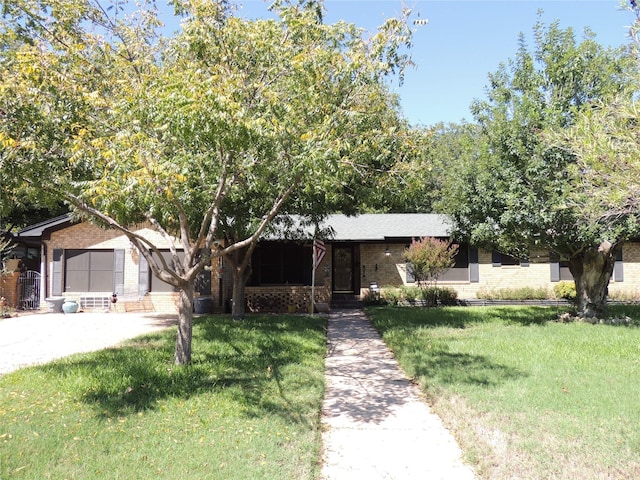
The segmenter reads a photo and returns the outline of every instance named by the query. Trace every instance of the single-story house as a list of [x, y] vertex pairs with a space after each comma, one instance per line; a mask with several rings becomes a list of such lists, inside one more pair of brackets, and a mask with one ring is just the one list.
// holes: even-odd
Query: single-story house
[[[154, 277], [144, 259], [124, 235], [117, 231], [104, 229], [88, 223], [75, 221], [68, 215], [23, 229], [16, 236], [18, 241], [39, 252], [40, 305], [45, 306], [47, 297], [61, 296], [78, 300], [82, 308], [116, 309], [126, 310], [139, 309], [167, 312], [175, 311], [176, 294], [170, 286]], [[413, 239], [424, 237], [448, 238], [451, 228], [448, 217], [436, 214], [364, 214], [359, 216], [329, 215], [322, 228], [333, 232], [324, 239], [326, 254], [315, 272], [315, 296], [317, 302], [331, 303], [362, 298], [374, 284], [381, 288], [416, 284], [402, 254]], [[271, 237], [263, 239], [255, 250], [252, 261], [252, 275], [245, 289], [248, 311], [308, 311], [311, 296], [312, 270], [312, 240], [286, 240]], [[455, 265], [438, 280], [438, 285], [454, 288], [461, 299], [477, 298], [477, 291], [529, 286], [551, 289], [557, 281], [573, 279], [565, 263], [545, 252], [532, 252], [528, 264], [503, 254], [462, 243], [459, 247]], [[198, 281], [197, 294], [207, 298], [213, 311], [227, 311], [231, 301], [232, 279], [223, 259], [214, 259], [210, 269], [205, 270]], [[616, 265], [609, 292], [635, 296], [640, 282], [640, 243], [626, 243]], [[148, 226], [140, 225], [136, 230], [152, 239], [164, 255], [162, 238]], [[114, 291], [119, 299], [116, 305], [110, 303]]]

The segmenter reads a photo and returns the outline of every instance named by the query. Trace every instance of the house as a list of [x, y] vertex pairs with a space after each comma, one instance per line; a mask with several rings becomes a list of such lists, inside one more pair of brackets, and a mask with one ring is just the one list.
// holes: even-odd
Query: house
[[[22, 230], [15, 238], [40, 254], [40, 305], [46, 297], [61, 296], [78, 300], [82, 309], [151, 310], [161, 312], [174, 312], [177, 296], [172, 287], [152, 276], [145, 260], [123, 234], [64, 216]], [[326, 255], [315, 272], [315, 297], [317, 302], [330, 303], [339, 299], [361, 298], [374, 286], [382, 287], [414, 285], [410, 269], [401, 255], [412, 239], [426, 236], [448, 238], [451, 227], [446, 216], [434, 214], [365, 214], [358, 216], [330, 215], [321, 227], [332, 232], [325, 236]], [[311, 296], [312, 270], [312, 236], [307, 230], [306, 235], [267, 237], [260, 242], [252, 257], [252, 274], [245, 290], [248, 311], [308, 311]], [[557, 281], [572, 279], [565, 264], [545, 251], [532, 252], [528, 264], [512, 257], [461, 243], [455, 265], [438, 280], [438, 285], [454, 288], [460, 298], [476, 298], [479, 291], [529, 286], [551, 289]], [[210, 269], [205, 270], [197, 283], [197, 294], [208, 299], [213, 311], [229, 311], [233, 280], [223, 260], [214, 259]], [[640, 243], [626, 243], [617, 262], [609, 293], [636, 296], [640, 280]], [[161, 237], [149, 226], [139, 225], [136, 230], [156, 242], [160, 250], [157, 255], [169, 255]], [[110, 303], [114, 291], [119, 299], [116, 305]]]

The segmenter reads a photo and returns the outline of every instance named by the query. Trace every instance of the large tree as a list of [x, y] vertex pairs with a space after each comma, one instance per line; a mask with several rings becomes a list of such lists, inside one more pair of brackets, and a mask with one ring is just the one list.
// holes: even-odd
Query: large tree
[[[227, 1], [174, 0], [173, 5], [183, 24], [174, 38], [158, 37], [159, 21], [152, 3], [138, 13], [121, 9], [121, 1], [112, 5], [85, 0], [24, 1], [6, 4], [0, 35], [0, 120], [1, 168], [12, 175], [9, 187], [39, 198], [65, 199], [80, 215], [124, 233], [148, 262], [154, 275], [179, 290], [179, 323], [174, 362], [184, 364], [190, 362], [194, 280], [214, 256], [235, 256], [238, 285], [242, 286], [252, 249], [278, 213], [295, 208], [314, 215], [358, 203], [358, 186], [376, 170], [388, 168], [391, 160], [384, 145], [407, 126], [398, 119], [397, 102], [384, 84], [390, 75], [400, 74], [409, 60], [403, 50], [412, 37], [405, 18], [388, 20], [372, 38], [364, 38], [362, 30], [344, 22], [324, 25], [321, 1], [274, 2], [275, 19], [253, 21], [237, 17]], [[130, 226], [148, 221], [170, 247], [171, 261], [151, 253], [159, 248]], [[344, 200], [345, 192], [352, 195], [352, 203]]]
[[576, 284], [580, 312], [587, 317], [602, 315], [606, 306], [606, 292], [617, 254], [624, 240], [638, 232], [636, 223], [610, 218], [594, 221], [581, 202], [594, 192], [584, 192], [576, 154], [550, 138], [549, 132], [561, 132], [573, 126], [577, 113], [590, 108], [593, 102], [615, 95], [628, 96], [632, 93], [634, 64], [623, 48], [609, 49], [600, 46], [587, 30], [584, 41], [576, 42], [572, 29], [562, 30], [556, 21], [548, 27], [539, 21], [534, 28], [534, 47], [530, 51], [522, 35], [516, 57], [489, 77], [488, 98], [473, 105], [473, 111], [482, 133], [476, 146], [476, 152], [455, 163], [443, 190], [443, 208], [452, 214], [459, 232], [475, 244], [489, 246], [525, 259], [531, 250], [548, 249], [552, 254], [567, 259]]

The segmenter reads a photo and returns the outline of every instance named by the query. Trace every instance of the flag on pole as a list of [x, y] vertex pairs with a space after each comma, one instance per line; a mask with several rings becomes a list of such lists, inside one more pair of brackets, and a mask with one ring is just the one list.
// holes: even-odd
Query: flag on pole
[[313, 267], [314, 271], [322, 261], [326, 253], [326, 247], [323, 241], [318, 239], [314, 239], [313, 250], [314, 248], [314, 263]]

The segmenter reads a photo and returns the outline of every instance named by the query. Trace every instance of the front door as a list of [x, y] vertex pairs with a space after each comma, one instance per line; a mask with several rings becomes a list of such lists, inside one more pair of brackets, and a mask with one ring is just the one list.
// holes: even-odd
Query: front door
[[333, 291], [337, 293], [354, 293], [354, 251], [353, 246], [349, 245], [343, 246], [334, 245], [333, 250]]

